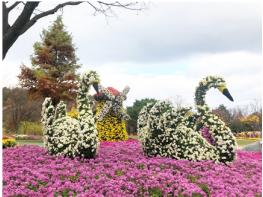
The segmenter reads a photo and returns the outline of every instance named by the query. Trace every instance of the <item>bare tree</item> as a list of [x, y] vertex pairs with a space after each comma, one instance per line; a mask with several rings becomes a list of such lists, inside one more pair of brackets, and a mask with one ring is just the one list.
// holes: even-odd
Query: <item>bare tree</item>
[[252, 100], [254, 101], [249, 104], [250, 112], [251, 113], [261, 113], [262, 115], [262, 104], [260, 99], [254, 99]]
[[[261, 131], [262, 131], [262, 106], [261, 99], [254, 99], [253, 102], [251, 102], [249, 106], [250, 106], [251, 115], [252, 114], [253, 114], [259, 117], [259, 121], [255, 126], [256, 130]], [[262, 133], [261, 134], [262, 136]]]
[[183, 107], [184, 101], [182, 100], [184, 100], [182, 96], [178, 95], [174, 96], [176, 97], [172, 97], [172, 101], [174, 105], [175, 105], [177, 109], [181, 109]]
[[18, 128], [20, 122], [23, 121], [40, 121], [41, 116], [40, 118], [41, 107], [43, 99], [38, 101], [34, 101], [29, 98], [28, 92], [26, 89], [18, 88], [8, 89], [10, 88], [3, 88], [3, 122], [6, 129], [10, 129], [15, 132]]
[[[40, 19], [52, 14], [56, 13], [59, 9], [63, 9], [66, 6], [72, 6], [81, 4], [85, 3], [94, 9], [94, 14], [99, 13], [106, 15], [109, 13], [113, 13], [113, 8], [121, 8], [129, 10], [143, 10], [143, 4], [139, 4], [136, 2], [122, 3], [118, 1], [113, 2], [91, 1], [69, 1], [62, 3], [58, 4], [54, 7], [50, 9], [45, 11], [41, 11], [37, 9], [37, 8], [41, 2], [39, 1], [33, 1], [27, 2], [17, 1], [8, 6], [8, 2], [2, 2], [2, 30], [3, 34], [2, 38], [3, 40], [2, 59], [4, 59], [8, 51], [20, 36], [24, 33], [30, 28]], [[8, 21], [9, 17], [9, 13], [19, 5], [23, 5], [22, 12], [17, 17], [14, 23], [11, 26]], [[38, 11], [38, 14], [35, 14], [35, 11]]]

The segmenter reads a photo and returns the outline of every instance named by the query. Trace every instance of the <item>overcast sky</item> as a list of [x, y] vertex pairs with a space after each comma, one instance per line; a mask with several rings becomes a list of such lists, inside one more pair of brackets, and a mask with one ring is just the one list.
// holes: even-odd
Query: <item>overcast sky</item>
[[[106, 18], [102, 15], [92, 16], [93, 10], [86, 4], [63, 9], [64, 24], [73, 37], [73, 41], [77, 49], [76, 53], [82, 66], [78, 72], [82, 73], [88, 69], [95, 69], [100, 73], [103, 86], [111, 86], [121, 90], [128, 84], [131, 88], [125, 105], [131, 105], [136, 99], [149, 98], [177, 100], [179, 94], [185, 105], [192, 105], [195, 88], [200, 80], [207, 75], [221, 75], [226, 81], [230, 92], [234, 98], [235, 102], [231, 102], [217, 90], [209, 91], [206, 99], [209, 105], [213, 107], [223, 104], [229, 107], [242, 106], [251, 103], [255, 99], [261, 99], [261, 84], [262, 72], [261, 67], [262, 61], [261, 52], [261, 1], [249, 0], [245, 1], [235, 0], [223, 1], [215, 0], [185, 1], [146, 1], [147, 9], [141, 12], [134, 12], [115, 9], [116, 16]], [[40, 40], [41, 30], [51, 25], [61, 11], [54, 15], [44, 18], [18, 39], [9, 51], [5, 59], [2, 63], [3, 86], [14, 87], [18, 82], [19, 66], [23, 63], [29, 66], [30, 62], [29, 58], [33, 51], [33, 43]], [[52, 7], [52, 3], [42, 2], [39, 6], [39, 11]]]

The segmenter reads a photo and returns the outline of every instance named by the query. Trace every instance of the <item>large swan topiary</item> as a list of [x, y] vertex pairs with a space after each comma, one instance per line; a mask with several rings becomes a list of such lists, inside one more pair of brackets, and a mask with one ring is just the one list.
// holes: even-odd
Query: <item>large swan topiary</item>
[[95, 116], [92, 111], [92, 102], [88, 94], [89, 90], [92, 85], [98, 93], [98, 88], [99, 78], [98, 74], [94, 71], [87, 71], [81, 78], [78, 91], [77, 98], [77, 108], [79, 113], [77, 119], [66, 116], [66, 106], [62, 100], [55, 108], [52, 104], [51, 98], [46, 98], [42, 106], [42, 121], [44, 128], [44, 145], [47, 149], [50, 154], [55, 155], [60, 155], [67, 156], [72, 158], [76, 157], [89, 158], [93, 158], [96, 154], [98, 146], [98, 139], [96, 126], [95, 121]]
[[[196, 90], [195, 99], [197, 113], [193, 113], [190, 108], [175, 109], [172, 104], [166, 101], [159, 101], [154, 104], [149, 104], [143, 108], [139, 115], [138, 122], [138, 132], [139, 138], [142, 144], [144, 153], [149, 156], [154, 156], [169, 157], [177, 159], [184, 159], [196, 161], [205, 160], [212, 160], [226, 163], [235, 160], [236, 145], [236, 141], [234, 136], [231, 131], [222, 120], [212, 113], [208, 106], [206, 105], [204, 100], [206, 92], [211, 88], [217, 88], [232, 101], [233, 99], [227, 89], [225, 81], [220, 77], [209, 76], [202, 80]], [[213, 139], [213, 143], [209, 142], [202, 135], [199, 129], [204, 127], [208, 129], [209, 137]]]

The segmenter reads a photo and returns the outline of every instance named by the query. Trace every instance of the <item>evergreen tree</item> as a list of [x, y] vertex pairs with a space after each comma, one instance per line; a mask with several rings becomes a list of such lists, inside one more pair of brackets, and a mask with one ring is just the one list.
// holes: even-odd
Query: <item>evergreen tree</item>
[[29, 89], [29, 93], [34, 98], [51, 97], [54, 104], [58, 104], [60, 100], [70, 101], [75, 99], [76, 95], [77, 85], [77, 81], [79, 77], [76, 73], [76, 71], [80, 66], [77, 62], [77, 58], [75, 54], [75, 50], [74, 46], [72, 42], [72, 37], [66, 30], [60, 15], [54, 22], [47, 30], [43, 30], [41, 37], [41, 42], [36, 42], [33, 47], [34, 49], [34, 53], [31, 57], [32, 68], [30, 68], [24, 65], [21, 66], [21, 72], [19, 76], [20, 83], [22, 87]]
[[146, 99], [136, 100], [133, 104], [133, 106], [127, 107], [127, 112], [130, 117], [130, 118], [127, 122], [127, 127], [128, 133], [137, 133], [137, 122], [139, 114], [143, 107], [147, 105], [149, 103], [156, 103], [157, 101], [156, 99], [148, 98], [144, 98]]

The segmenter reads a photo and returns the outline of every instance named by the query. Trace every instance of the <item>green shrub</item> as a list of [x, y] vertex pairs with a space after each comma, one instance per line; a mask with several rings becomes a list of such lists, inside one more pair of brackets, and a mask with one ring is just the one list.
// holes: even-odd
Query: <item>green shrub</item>
[[42, 124], [38, 122], [34, 122], [24, 121], [22, 122], [20, 122], [18, 132], [19, 134], [34, 135], [40, 135], [44, 134], [42, 132]]

